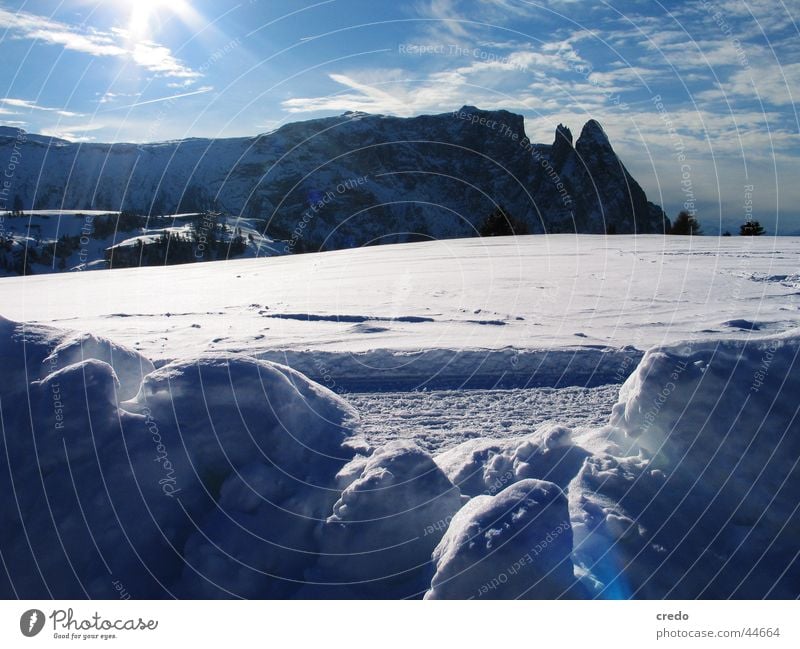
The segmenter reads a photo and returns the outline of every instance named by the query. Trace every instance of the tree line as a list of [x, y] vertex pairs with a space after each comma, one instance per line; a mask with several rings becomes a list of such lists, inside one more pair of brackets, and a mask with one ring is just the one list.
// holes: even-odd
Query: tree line
[[[477, 228], [478, 235], [483, 237], [521, 235], [530, 233], [527, 224], [511, 215], [503, 206], [496, 206], [483, 220]], [[686, 210], [681, 210], [664, 234], [690, 236], [703, 234], [701, 225], [698, 219]], [[760, 236], [765, 234], [765, 228], [756, 220], [750, 219], [741, 224], [739, 234], [741, 236]], [[613, 224], [609, 224], [606, 230], [606, 234], [616, 234], [616, 230]], [[731, 236], [730, 231], [725, 231], [721, 236]]]

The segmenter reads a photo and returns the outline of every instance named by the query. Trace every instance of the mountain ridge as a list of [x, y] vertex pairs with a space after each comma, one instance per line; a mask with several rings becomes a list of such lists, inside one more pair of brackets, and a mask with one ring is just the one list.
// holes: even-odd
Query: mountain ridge
[[20, 129], [0, 127], [0, 152], [7, 154], [15, 142], [22, 153], [11, 180], [10, 196], [19, 195], [24, 209], [64, 209], [125, 210], [154, 215], [214, 210], [258, 220], [271, 238], [296, 241], [296, 250], [331, 249], [382, 242], [474, 236], [487, 214], [500, 205], [531, 232], [630, 233], [662, 233], [669, 223], [660, 207], [653, 205], [619, 159], [599, 123], [589, 119], [573, 146], [570, 129], [559, 125], [553, 144], [534, 144], [527, 138], [522, 115], [503, 110], [484, 110], [467, 105], [454, 112], [405, 118], [354, 112], [286, 124], [273, 131], [253, 136], [229, 138], [192, 138], [144, 144], [77, 143], [27, 133], [21, 145]]

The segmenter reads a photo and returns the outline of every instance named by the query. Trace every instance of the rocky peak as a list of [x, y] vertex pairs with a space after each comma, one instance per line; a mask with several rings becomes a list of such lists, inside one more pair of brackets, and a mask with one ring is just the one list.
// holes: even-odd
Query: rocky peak
[[576, 149], [580, 150], [586, 148], [600, 149], [613, 151], [607, 135], [598, 121], [591, 119], [584, 125], [576, 145]]
[[554, 146], [556, 146], [560, 143], [566, 143], [572, 146], [573, 142], [573, 137], [570, 129], [566, 126], [560, 123], [557, 127], [555, 133], [555, 139]]
[[486, 128], [489, 133], [498, 134], [502, 137], [508, 137], [515, 133], [518, 142], [526, 138], [523, 116], [504, 110], [484, 110], [471, 105], [465, 105], [453, 113], [454, 117], [471, 125]]
[[573, 137], [570, 129], [563, 124], [559, 124], [555, 132], [555, 138], [551, 150], [550, 159], [555, 169], [561, 169], [565, 161], [573, 149]]

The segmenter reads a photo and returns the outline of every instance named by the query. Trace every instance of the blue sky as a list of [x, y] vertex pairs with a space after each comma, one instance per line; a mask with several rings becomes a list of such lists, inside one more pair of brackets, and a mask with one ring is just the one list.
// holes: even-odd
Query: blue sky
[[180, 138], [249, 135], [274, 129], [283, 123], [355, 110], [404, 116], [451, 111], [465, 104], [512, 110], [525, 116], [527, 134], [535, 141], [550, 142], [557, 123], [566, 123], [576, 134], [589, 117], [601, 121], [618, 153], [651, 198], [672, 216], [688, 202], [709, 234], [744, 221], [751, 199], [755, 216], [772, 232], [800, 232], [800, 120], [794, 98], [800, 94], [800, 0], [762, 0], [585, 2], [578, 0], [494, 1], [427, 0], [392, 2], [352, 0], [306, 1], [116, 0], [0, 1], [0, 123], [78, 141], [154, 141]]

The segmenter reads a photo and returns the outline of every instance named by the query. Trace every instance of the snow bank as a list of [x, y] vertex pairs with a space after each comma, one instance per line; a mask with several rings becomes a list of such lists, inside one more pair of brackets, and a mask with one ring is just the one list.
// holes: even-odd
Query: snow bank
[[147, 376], [135, 401], [124, 404], [159, 424], [161, 444], [176, 458], [171, 464], [189, 486], [190, 494], [182, 486], [181, 504], [192, 512], [205, 513], [192, 527], [183, 554], [186, 564], [176, 588], [181, 596], [206, 597], [231, 595], [253, 597], [288, 597], [301, 585], [303, 571], [316, 560], [315, 529], [321, 525], [339, 494], [335, 475], [355, 454], [347, 440], [357, 414], [338, 397], [289, 368], [245, 357], [222, 354], [166, 365]]
[[797, 539], [800, 534], [800, 470], [800, 424], [797, 420], [800, 373], [796, 367], [800, 336], [788, 334], [740, 341], [705, 341], [651, 349], [621, 390], [619, 403], [614, 407], [610, 423], [638, 443], [642, 453], [625, 457], [599, 455], [589, 458], [570, 488], [570, 503], [575, 533], [575, 561], [595, 579], [598, 597], [796, 597], [800, 574], [797, 558]]
[[[435, 348], [418, 350], [374, 349], [351, 353], [333, 352], [320, 349], [306, 350], [269, 350], [256, 354], [260, 358], [289, 365], [322, 384], [333, 383], [340, 389], [351, 391], [386, 391], [484, 389], [498, 389], [578, 386], [591, 387], [618, 382], [627, 377], [643, 354], [633, 347], [612, 348], [600, 345], [572, 346], [555, 349], [531, 349], [508, 347], [497, 349], [441, 348], [441, 339], [437, 338]], [[325, 315], [327, 321], [342, 323], [353, 317], [362, 318], [369, 322], [376, 319], [369, 316]], [[312, 314], [295, 315], [300, 322], [321, 318]], [[401, 317], [395, 320], [412, 321], [413, 317]]]
[[[322, 529], [321, 560], [308, 579], [321, 585], [307, 590], [309, 596], [392, 598], [418, 596], [427, 589], [430, 579], [431, 554], [462, 502], [459, 491], [437, 466], [429, 455], [413, 443], [396, 441], [376, 450], [367, 460], [355, 460], [355, 471], [347, 467], [344, 472], [354, 479], [346, 486]], [[320, 584], [342, 584], [338, 589]]]
[[119, 584], [133, 597], [307, 597], [548, 598], [552, 597], [645, 598], [798, 597], [800, 518], [800, 429], [798, 414], [800, 332], [741, 340], [691, 342], [651, 349], [621, 389], [607, 427], [575, 430], [550, 423], [514, 440], [473, 439], [433, 458], [411, 441], [396, 441], [372, 449], [357, 437], [358, 415], [344, 400], [287, 366], [230, 353], [207, 354], [155, 368], [141, 354], [101, 338], [0, 319], [0, 549], [6, 569], [0, 573], [0, 596], [32, 598], [117, 597]]
[[572, 597], [579, 593], [570, 556], [572, 549], [572, 536], [566, 496], [556, 484], [539, 480], [525, 479], [503, 490], [495, 496], [477, 496], [466, 504], [453, 519], [447, 532], [432, 554], [437, 569], [425, 599], [459, 599], [474, 598], [497, 599], [524, 598], [534, 599]]
[[65, 337], [62, 342], [55, 347], [43, 362], [48, 365], [50, 370], [63, 368], [86, 359], [95, 359], [112, 366], [119, 383], [118, 396], [120, 400], [131, 399], [137, 392], [144, 377], [155, 369], [153, 363], [138, 353], [123, 346], [112, 343], [106, 339], [100, 338], [90, 334], [76, 334]]
[[121, 400], [130, 398], [136, 394], [144, 376], [155, 369], [152, 362], [140, 354], [124, 346], [93, 335], [66, 331], [43, 325], [13, 322], [0, 316], [0, 356], [4, 359], [3, 372], [0, 378], [0, 394], [25, 393], [29, 381], [43, 378], [55, 371], [85, 360], [95, 359], [111, 366], [118, 381], [118, 396]]
[[[568, 493], [574, 545], [571, 559], [587, 593], [599, 598], [797, 597], [800, 578], [796, 540], [800, 532], [800, 459], [800, 427], [796, 394], [800, 391], [800, 373], [796, 367], [800, 338], [796, 333], [738, 341], [699, 341], [651, 349], [621, 389], [608, 427], [577, 433], [561, 426], [544, 426], [531, 436], [514, 440], [471, 440], [437, 456], [436, 463], [472, 502], [458, 514], [438, 551], [439, 574], [451, 564], [445, 542], [459, 531], [456, 523], [474, 507], [485, 506], [501, 491], [530, 478], [554, 482]], [[484, 560], [495, 567], [495, 597], [517, 596], [497, 581], [506, 579], [494, 560]], [[433, 588], [429, 596], [460, 597], [460, 591]], [[469, 565], [472, 557], [452, 565]]]
[[2, 320], [0, 358], [5, 369], [0, 388], [3, 468], [0, 472], [0, 509], [5, 524], [0, 529], [0, 546], [9, 574], [0, 577], [0, 595], [7, 597], [116, 597], [115, 580], [133, 597], [289, 596], [301, 585], [304, 570], [317, 559], [316, 531], [340, 496], [337, 473], [363, 447], [349, 437], [356, 422], [355, 412], [337, 396], [287, 367], [234, 355], [215, 355], [165, 366], [146, 375], [133, 399], [119, 403], [118, 394], [131, 389], [139, 368], [147, 368], [150, 361], [101, 339], [74, 335], [43, 327], [29, 327]]
[[[288, 367], [231, 354], [208, 354], [193, 360], [172, 362], [146, 376], [135, 399], [122, 403], [127, 410], [145, 414], [165, 428], [161, 438], [166, 446], [185, 447], [191, 463], [191, 471], [204, 479], [208, 475], [227, 474], [234, 467], [256, 460], [277, 468], [288, 478], [303, 485], [325, 487], [331, 477], [352, 457], [352, 452], [343, 453], [341, 448], [358, 416], [341, 398]], [[315, 484], [322, 475], [322, 485]]]
[[739, 341], [734, 340], [701, 342], [657, 348], [648, 352], [635, 372], [621, 388], [618, 404], [614, 406], [611, 424], [619, 427], [662, 462], [681, 465], [688, 470], [702, 470], [710, 460], [722, 459], [726, 465], [747, 453], [747, 463], [766, 462], [779, 444], [786, 443], [785, 451], [800, 449], [800, 440], [786, 433], [792, 429], [797, 410], [796, 400], [789, 396], [797, 393], [800, 380], [796, 366], [799, 362], [800, 338], [797, 333]]
[[572, 441], [572, 430], [563, 426], [545, 425], [529, 436], [518, 440], [505, 441], [476, 439], [468, 441], [436, 457], [436, 462], [464, 494], [471, 496], [482, 494], [494, 495], [507, 486], [523, 479], [532, 478], [554, 482], [564, 489], [577, 473], [588, 453]]

